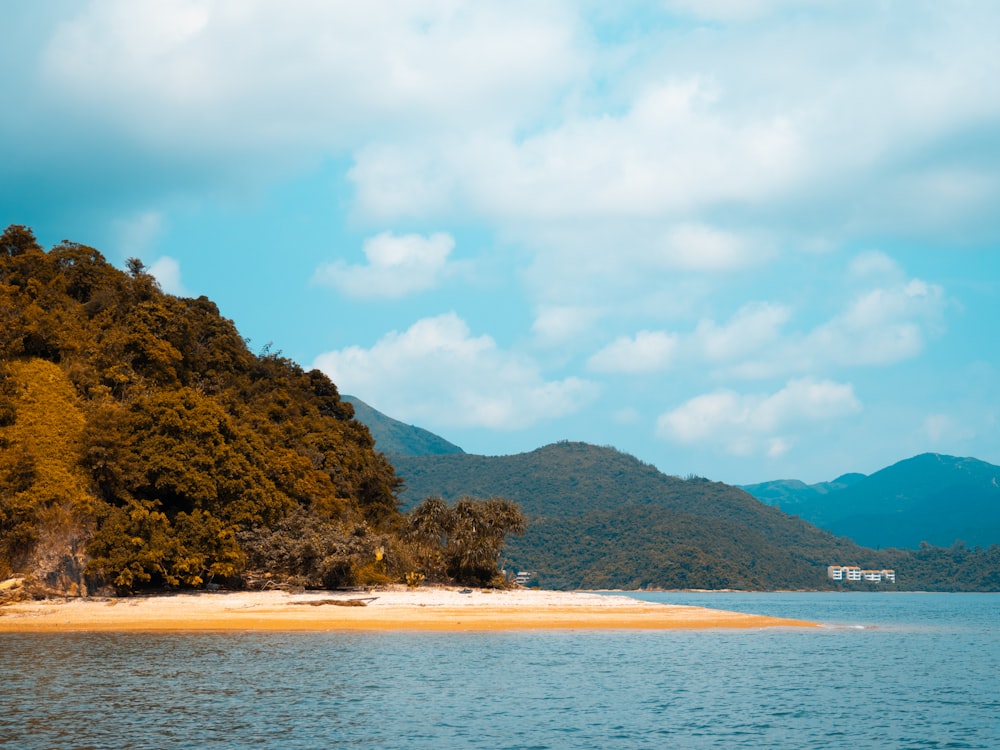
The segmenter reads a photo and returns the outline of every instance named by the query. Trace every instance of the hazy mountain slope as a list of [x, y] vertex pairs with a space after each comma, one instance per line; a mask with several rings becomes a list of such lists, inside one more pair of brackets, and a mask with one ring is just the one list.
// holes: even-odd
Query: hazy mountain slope
[[837, 534], [848, 536], [864, 546], [917, 548], [921, 542], [947, 547], [959, 539], [974, 547], [1000, 543], [1000, 467], [979, 460], [927, 453], [906, 459], [866, 477], [844, 484], [839, 480], [828, 484], [830, 491], [822, 492], [820, 486], [785, 480], [749, 486], [745, 488], [764, 502], [778, 506]]
[[830, 482], [823, 482], [810, 485], [795, 479], [774, 480], [750, 485], [741, 485], [740, 487], [764, 503], [778, 507], [786, 513], [802, 516], [802, 508], [809, 509], [824, 502], [822, 498], [830, 493], [847, 488], [866, 478], [864, 474], [853, 473], [843, 475]]
[[441, 437], [422, 428], [403, 423], [380, 412], [356, 397], [344, 394], [341, 398], [354, 406], [354, 418], [368, 427], [375, 441], [376, 449], [388, 455], [397, 455], [416, 456], [458, 454], [465, 453], [462, 449]]

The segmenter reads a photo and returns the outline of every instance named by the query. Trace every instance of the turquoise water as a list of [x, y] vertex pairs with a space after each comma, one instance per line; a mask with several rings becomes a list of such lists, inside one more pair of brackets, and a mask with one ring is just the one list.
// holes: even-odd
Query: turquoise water
[[0, 748], [437, 748], [891, 748], [1000, 748], [1000, 594], [679, 594], [647, 594], [640, 598], [824, 621], [823, 630], [683, 631], [664, 632], [594, 631], [516, 632], [494, 634], [308, 633], [0, 635]]

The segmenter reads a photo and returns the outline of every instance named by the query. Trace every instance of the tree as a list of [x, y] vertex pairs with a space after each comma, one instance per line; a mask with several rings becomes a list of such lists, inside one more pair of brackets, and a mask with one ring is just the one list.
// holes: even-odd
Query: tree
[[0, 256], [15, 257], [31, 250], [41, 251], [32, 230], [22, 225], [9, 225], [0, 237]]
[[411, 536], [425, 547], [425, 562], [440, 564], [447, 576], [458, 583], [472, 585], [500, 585], [499, 562], [507, 535], [524, 533], [526, 521], [518, 506], [512, 502], [498, 497], [480, 501], [465, 496], [450, 508], [439, 498], [428, 498], [411, 512], [409, 522]]

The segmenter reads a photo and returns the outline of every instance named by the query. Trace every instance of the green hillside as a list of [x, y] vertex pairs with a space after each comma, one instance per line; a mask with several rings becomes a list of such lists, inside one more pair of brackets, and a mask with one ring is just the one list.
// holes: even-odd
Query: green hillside
[[396, 457], [393, 462], [406, 487], [400, 496], [405, 506], [435, 493], [449, 500], [468, 494], [481, 497], [502, 496], [518, 503], [531, 520], [526, 535], [508, 542], [506, 554], [512, 566], [539, 571], [543, 585], [561, 588], [813, 588], [825, 586], [826, 565], [843, 559], [874, 565], [873, 554], [766, 505], [737, 488], [699, 478], [684, 480], [662, 474], [655, 468], [619, 451], [576, 442], [562, 442], [520, 455], [495, 457], [471, 456]]
[[519, 455], [490, 457], [472, 455], [393, 457], [395, 468], [406, 486], [399, 498], [407, 507], [430, 495], [452, 500], [467, 495], [479, 497], [503, 496], [519, 504], [529, 518], [526, 535], [508, 540], [504, 557], [511, 568], [536, 571], [542, 586], [557, 588], [689, 588], [792, 589], [845, 588], [826, 581], [826, 566], [836, 563], [897, 570], [897, 589], [1000, 590], [1000, 546], [984, 550], [926, 548], [916, 551], [867, 549], [764, 504], [738, 488], [700, 478], [682, 479], [662, 474], [657, 469], [615, 449], [565, 441]]
[[459, 454], [464, 452], [461, 448], [436, 435], [425, 429], [396, 420], [380, 412], [356, 397], [344, 394], [341, 398], [353, 406], [355, 419], [368, 427], [375, 441], [376, 450], [391, 456], [395, 455], [414, 456], [452, 454]]

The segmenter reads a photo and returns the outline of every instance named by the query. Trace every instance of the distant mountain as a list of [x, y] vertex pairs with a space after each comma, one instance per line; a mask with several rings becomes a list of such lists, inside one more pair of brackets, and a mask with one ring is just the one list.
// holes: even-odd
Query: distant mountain
[[387, 455], [420, 456], [458, 454], [465, 453], [461, 448], [422, 428], [407, 424], [387, 416], [354, 396], [343, 395], [341, 399], [352, 404], [354, 408], [354, 418], [368, 427], [375, 441], [377, 450]]
[[938, 546], [949, 546], [958, 541], [982, 547], [1000, 543], [1000, 467], [972, 458], [963, 458], [927, 453], [897, 463], [869, 476], [851, 474], [828, 483], [809, 485], [791, 479], [745, 486], [745, 490], [764, 502], [807, 520], [835, 534], [849, 537], [863, 546], [918, 548], [922, 542]]
[[[434, 495], [453, 503], [462, 497], [500, 497], [517, 502], [528, 517], [527, 534], [507, 539], [504, 564], [511, 569], [537, 571], [540, 584], [547, 588], [669, 588], [773, 590], [777, 589], [870, 588], [870, 584], [831, 583], [825, 576], [828, 564], [842, 564], [897, 571], [896, 588], [912, 590], [1000, 591], [1000, 545], [979, 551], [961, 546], [873, 550], [762, 503], [741, 489], [700, 478], [681, 480], [614, 449], [575, 442], [560, 442], [523, 454], [491, 457], [467, 454], [391, 457], [405, 488], [400, 497], [405, 510]], [[861, 475], [848, 475], [830, 483], [829, 495], [861, 483]]]
[[454, 501], [463, 496], [486, 497], [498, 496], [517, 502], [530, 519], [527, 535], [508, 539], [506, 550], [510, 565], [538, 571], [543, 586], [555, 588], [819, 588], [826, 585], [826, 566], [840, 560], [868, 566], [888, 566], [873, 553], [763, 504], [738, 488], [700, 478], [684, 480], [663, 474], [654, 467], [615, 449], [574, 442], [562, 442], [519, 455], [491, 457], [473, 455], [395, 456], [392, 461], [406, 488], [400, 499], [409, 508], [431, 495]]
[[798, 480], [776, 480], [740, 487], [763, 502], [780, 508], [786, 512], [801, 516], [797, 509], [803, 503], [818, 502], [818, 498], [848, 487], [864, 479], [864, 474], [853, 473], [841, 476], [831, 482], [824, 482], [808, 485]]

